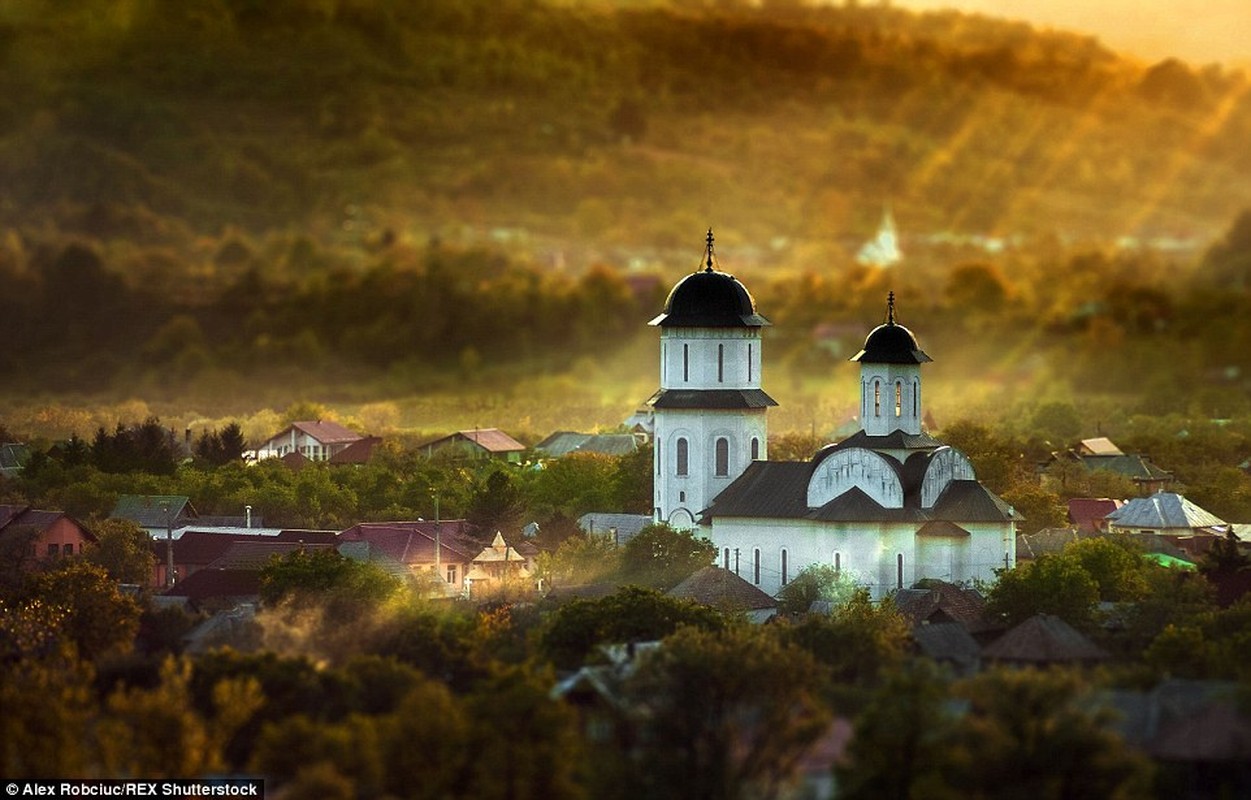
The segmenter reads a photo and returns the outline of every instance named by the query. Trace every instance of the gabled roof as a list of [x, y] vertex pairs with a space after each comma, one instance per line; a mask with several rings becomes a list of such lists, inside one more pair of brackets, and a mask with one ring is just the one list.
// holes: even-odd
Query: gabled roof
[[278, 433], [268, 439], [267, 443], [272, 442], [285, 436], [293, 430], [298, 430], [306, 435], [322, 444], [339, 444], [355, 442], [363, 438], [360, 434], [332, 421], [315, 420], [313, 421], [297, 421], [288, 426]]
[[72, 517], [61, 511], [35, 509], [27, 505], [6, 505], [0, 504], [0, 534], [18, 527], [28, 527], [37, 531], [42, 532], [62, 518], [68, 519], [81, 533], [86, 540], [92, 542], [96, 541], [95, 535]]
[[926, 433], [912, 434], [897, 430], [885, 435], [869, 435], [862, 429], [848, 437], [819, 451], [818, 455], [828, 450], [840, 450], [852, 447], [858, 447], [873, 450], [930, 450], [942, 447], [943, 443]]
[[631, 434], [588, 434], [569, 431], [557, 431], [535, 445], [534, 449], [554, 458], [576, 452], [585, 452], [616, 456], [628, 454], [638, 449], [638, 440]]
[[983, 650], [983, 656], [990, 660], [1015, 663], [1040, 665], [1068, 662], [1087, 662], [1107, 659], [1109, 654], [1060, 618], [1052, 615], [1038, 614], [1017, 625]]
[[986, 601], [977, 590], [960, 587], [944, 581], [931, 580], [915, 588], [897, 590], [894, 597], [894, 604], [899, 613], [914, 626], [947, 621], [958, 622], [971, 631], [984, 629], [983, 613]]
[[420, 520], [403, 522], [360, 523], [339, 533], [339, 542], [365, 541], [371, 543], [371, 553], [379, 553], [405, 565], [434, 563], [436, 535], [439, 543], [439, 560], [449, 563], [469, 563], [482, 548], [482, 543], [471, 535], [472, 527], [463, 520], [431, 521]]
[[536, 444], [534, 449], [553, 457], [558, 457], [574, 451], [583, 443], [589, 439], [591, 435], [572, 431], [556, 431]]
[[374, 451], [382, 442], [381, 437], [369, 436], [358, 439], [330, 457], [329, 464], [367, 464], [372, 457]]
[[[919, 508], [918, 494], [905, 485], [905, 502], [903, 508], [885, 508], [858, 488], [849, 489], [819, 508], [812, 509], [807, 506], [808, 484], [817, 459], [812, 462], [754, 462], [703, 510], [703, 518], [730, 517], [810, 519], [828, 522], [848, 522], [871, 521], [891, 522], [941, 520], [959, 523], [1000, 522], [1020, 517], [1001, 499], [975, 480], [952, 480], [930, 510]], [[887, 455], [883, 457], [893, 464], [898, 463]]]
[[1068, 518], [1070, 522], [1085, 532], [1094, 532], [1099, 529], [1098, 522], [1102, 521], [1105, 517], [1122, 506], [1125, 501], [1116, 499], [1104, 498], [1071, 498], [1068, 502]]
[[463, 430], [423, 444], [420, 448], [435, 448], [456, 441], [466, 441], [474, 444], [488, 452], [497, 453], [520, 452], [526, 450], [526, 446], [497, 428], [480, 428], [482, 429]]
[[1107, 515], [1109, 522], [1121, 527], [1155, 529], [1201, 528], [1226, 525], [1224, 521], [1196, 505], [1179, 494], [1168, 492], [1157, 492], [1149, 497], [1132, 499], [1120, 508]]
[[132, 520], [144, 528], [162, 528], [179, 519], [194, 519], [199, 516], [187, 496], [173, 495], [142, 495], [130, 494], [120, 496], [110, 515], [111, 518]]
[[980, 646], [963, 624], [956, 622], [941, 622], [929, 624], [918, 625], [913, 628], [911, 634], [917, 649], [921, 654], [937, 661], [952, 663], [967, 671], [974, 668], [981, 654]]
[[30, 450], [27, 445], [18, 443], [0, 443], [0, 474], [7, 475], [17, 475], [30, 457]]
[[497, 531], [491, 545], [483, 549], [473, 560], [474, 564], [487, 563], [522, 562], [527, 559], [506, 543], [501, 532]]
[[707, 566], [693, 573], [666, 594], [672, 597], [691, 600], [723, 611], [739, 612], [776, 609], [778, 604], [776, 599], [729, 570], [714, 566]]
[[1138, 481], [1166, 481], [1172, 477], [1171, 473], [1156, 466], [1145, 457], [1137, 454], [1106, 454], [1086, 455], [1078, 454], [1076, 457], [1085, 468], [1091, 471], [1101, 470], [1111, 472]]

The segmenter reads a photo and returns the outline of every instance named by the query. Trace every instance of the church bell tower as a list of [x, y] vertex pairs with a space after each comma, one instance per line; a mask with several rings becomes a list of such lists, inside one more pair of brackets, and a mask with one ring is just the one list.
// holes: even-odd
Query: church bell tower
[[689, 530], [698, 522], [700, 512], [754, 460], [766, 458], [767, 439], [766, 410], [777, 403], [761, 389], [762, 346], [761, 330], [772, 323], [756, 312], [755, 303], [747, 289], [733, 276], [715, 269], [714, 235], [708, 230], [703, 267], [677, 283], [668, 296], [662, 313], [648, 323], [661, 329], [660, 390], [648, 401], [654, 411], [654, 520]]

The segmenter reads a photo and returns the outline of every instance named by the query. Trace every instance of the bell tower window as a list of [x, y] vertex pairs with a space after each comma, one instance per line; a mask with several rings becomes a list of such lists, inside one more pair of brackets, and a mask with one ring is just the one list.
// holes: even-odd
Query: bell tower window
[[689, 447], [687, 438], [678, 438], [676, 444], [676, 474], [679, 476], [687, 476], [689, 473]]
[[718, 344], [718, 382], [724, 382], [724, 344]]
[[683, 343], [683, 382], [689, 382], [689, 344]]
[[722, 437], [715, 440], [715, 476], [720, 477], [724, 477], [728, 476], [729, 464], [729, 444], [728, 439]]
[[902, 417], [902, 383], [897, 381], [895, 385], [895, 417]]
[[874, 381], [874, 416], [880, 417], [881, 413], [881, 388], [880, 381]]

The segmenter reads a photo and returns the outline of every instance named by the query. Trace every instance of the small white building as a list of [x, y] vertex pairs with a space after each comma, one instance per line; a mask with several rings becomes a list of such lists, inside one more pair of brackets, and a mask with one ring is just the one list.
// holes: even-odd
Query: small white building
[[929, 577], [953, 583], [995, 579], [995, 570], [1015, 565], [1015, 511], [978, 482], [966, 455], [934, 439], [921, 428], [924, 414], [920, 365], [930, 361], [909, 330], [896, 322], [893, 292], [888, 300], [887, 321], [873, 330], [852, 360], [860, 364], [860, 431], [801, 462], [769, 462], [765, 453], [765, 410], [775, 402], [760, 389], [760, 328], [769, 323], [757, 313], [748, 291], [730, 275], [712, 271], [712, 240], [709, 236], [707, 269], [679, 281], [654, 325], [661, 325], [661, 389], [651, 400], [656, 412], [655, 519], [679, 526], [695, 521], [718, 548], [718, 564], [774, 595], [806, 566], [825, 563], [854, 583], [868, 587], [875, 599]]

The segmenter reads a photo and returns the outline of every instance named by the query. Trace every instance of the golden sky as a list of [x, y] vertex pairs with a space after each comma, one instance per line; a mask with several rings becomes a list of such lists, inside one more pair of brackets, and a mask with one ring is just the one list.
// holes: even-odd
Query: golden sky
[[1251, 66], [1251, 0], [1057, 0], [893, 0], [895, 6], [920, 10], [953, 7], [963, 11], [1028, 21], [1037, 26], [1059, 28], [1092, 33], [1112, 49], [1151, 61], [1173, 56], [1198, 64], [1221, 62], [1229, 66]]

